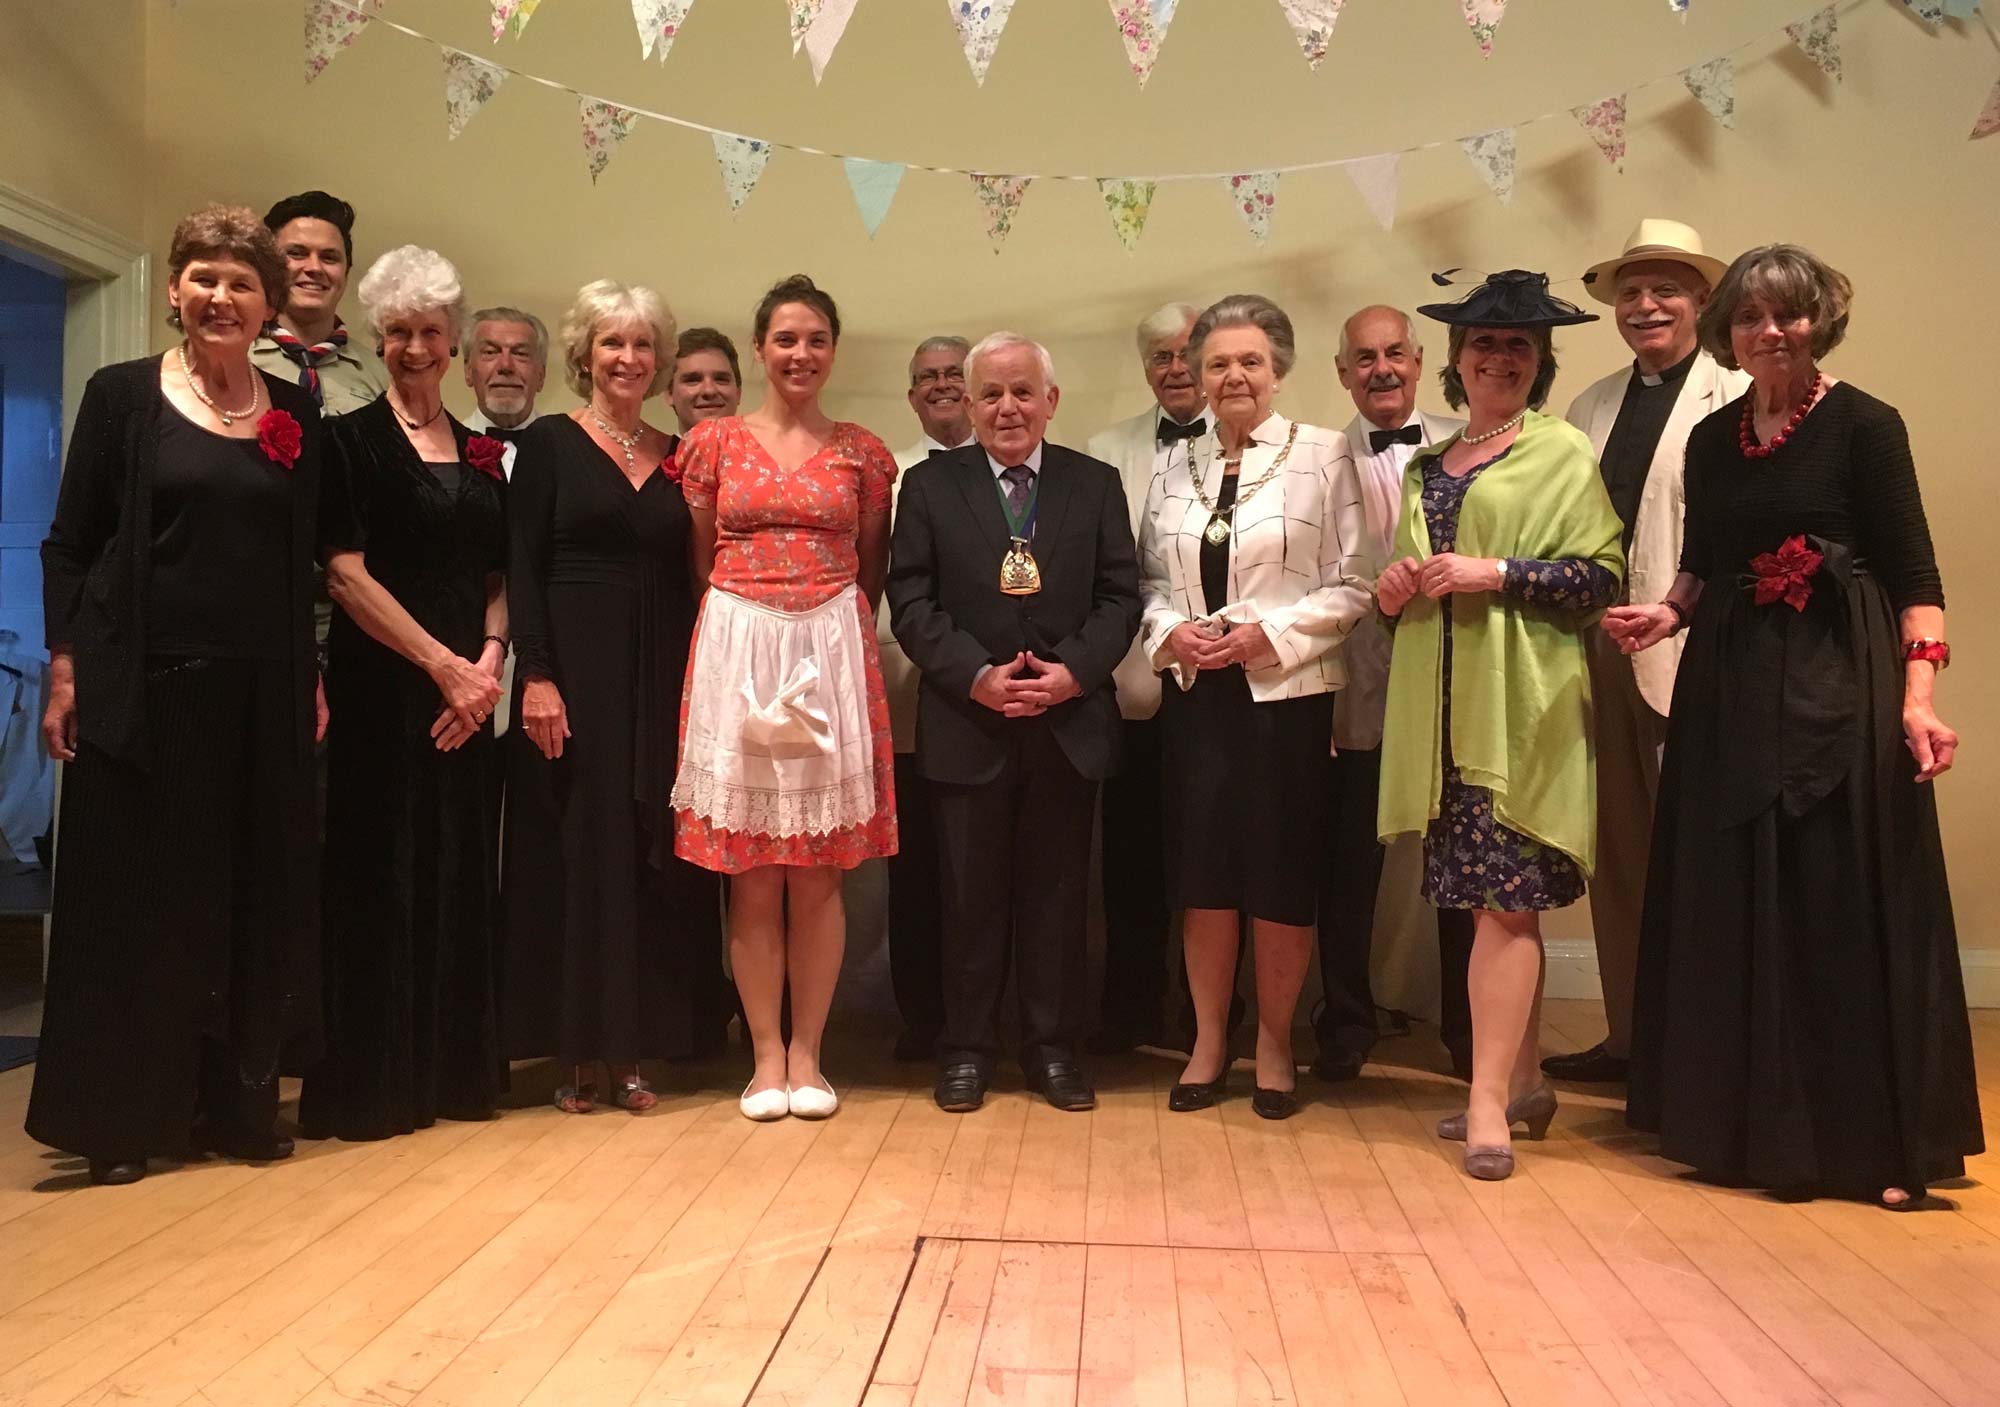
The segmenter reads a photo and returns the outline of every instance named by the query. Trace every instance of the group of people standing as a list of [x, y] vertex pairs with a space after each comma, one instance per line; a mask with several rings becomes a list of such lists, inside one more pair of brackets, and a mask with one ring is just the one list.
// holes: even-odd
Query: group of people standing
[[[580, 289], [554, 347], [578, 411], [534, 413], [551, 346], [530, 314], [469, 307], [450, 261], [411, 245], [384, 254], [358, 285], [379, 362], [352, 349], [336, 314], [352, 257], [352, 210], [314, 191], [268, 213], [209, 206], [180, 223], [168, 259], [176, 348], [98, 373], [85, 396], [44, 561], [53, 688], [44, 735], [68, 767], [42, 1052], [27, 1127], [115, 1183], [186, 1147], [281, 1158], [277, 1076], [302, 1072], [306, 1135], [375, 1138], [498, 1109], [513, 1058], [562, 1061], [561, 1109], [653, 1106], [640, 1061], [716, 1049], [728, 1020], [723, 944], [754, 1063], [738, 1107], [754, 1120], [836, 1112], [820, 1051], [844, 947], [843, 872], [886, 857], [900, 1056], [936, 1059], [940, 1108], [980, 1107], [1010, 1026], [1028, 1085], [1063, 1110], [1096, 1102], [1083, 1061], [1091, 834], [1102, 813], [1106, 968], [1093, 1051], [1187, 1037], [1173, 1111], [1225, 1098], [1244, 934], [1256, 966], [1255, 1112], [1282, 1119], [1298, 1107], [1292, 1025], [1316, 944], [1324, 987], [1315, 1075], [1354, 1078], [1376, 1038], [1368, 956], [1384, 839], [1418, 833], [1444, 967], [1442, 1032], [1469, 1103], [1439, 1127], [1478, 1178], [1511, 1173], [1513, 1126], [1543, 1137], [1557, 1105], [1547, 1079], [1630, 1079], [1632, 1121], [1704, 1172], [1913, 1206], [1982, 1146], [1969, 1036], [1931, 788], [1957, 746], [1930, 704], [1945, 645], [1939, 579], [1901, 420], [1818, 366], [1847, 329], [1848, 280], [1796, 245], [1765, 246], [1725, 265], [1685, 225], [1653, 220], [1583, 278], [1635, 355], [1553, 419], [1554, 328], [1595, 319], [1519, 269], [1419, 312], [1450, 327], [1442, 387], [1462, 422], [1417, 410], [1423, 346], [1407, 313], [1371, 306], [1343, 325], [1337, 365], [1358, 415], [1340, 431], [1289, 420], [1273, 404], [1297, 355], [1290, 317], [1256, 294], [1164, 307], [1137, 328], [1153, 408], [1073, 451], [1046, 437], [1061, 395], [1048, 350], [1020, 334], [926, 338], [911, 359], [909, 398], [925, 436], [904, 455], [821, 408], [842, 332], [835, 301], [803, 275], [773, 285], [751, 318], [763, 403], [744, 415], [738, 349], [714, 329], [680, 330], [657, 292], [600, 280]], [[1540, 912], [1593, 897], [1610, 1035], [1601, 1048], [1539, 1064]], [[442, 378], [461, 354], [482, 409], [464, 425], [443, 409]], [[1185, 1008], [1170, 1022], [1166, 950], [1180, 915]], [[324, 855], [315, 842], [314, 739], [325, 737]], [[645, 401], [666, 390], [681, 433], [648, 424]], [[315, 565], [333, 609], [315, 645]]]

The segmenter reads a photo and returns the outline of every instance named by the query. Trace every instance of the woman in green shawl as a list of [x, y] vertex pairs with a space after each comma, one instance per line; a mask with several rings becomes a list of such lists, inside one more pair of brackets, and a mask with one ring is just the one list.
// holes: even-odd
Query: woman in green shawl
[[1595, 799], [1584, 632], [1617, 594], [1622, 573], [1621, 528], [1586, 437], [1563, 421], [1539, 414], [1556, 374], [1551, 328], [1596, 319], [1549, 294], [1546, 276], [1517, 270], [1498, 273], [1457, 303], [1419, 307], [1421, 313], [1452, 325], [1443, 386], [1449, 402], [1469, 413], [1466, 430], [1411, 460], [1392, 562], [1378, 582], [1379, 609], [1396, 628], [1384, 741], [1378, 830], [1384, 839], [1412, 830], [1424, 835], [1424, 897], [1439, 909], [1473, 909], [1476, 927], [1468, 984], [1473, 1026], [1473, 1072], [1467, 1112], [1440, 1122], [1440, 1136], [1467, 1141], [1466, 1168], [1475, 1177], [1499, 1180], [1512, 1172], [1511, 1126], [1520, 1121], [1539, 1139], [1555, 1113], [1555, 1099], [1538, 1070], [1542, 957], [1539, 913], [1581, 899], [1594, 861]]

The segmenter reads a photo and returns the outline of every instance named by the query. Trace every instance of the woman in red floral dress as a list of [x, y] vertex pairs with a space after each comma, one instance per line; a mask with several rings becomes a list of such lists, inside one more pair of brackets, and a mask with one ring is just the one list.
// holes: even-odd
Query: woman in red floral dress
[[[876, 435], [823, 413], [818, 398], [833, 364], [840, 322], [832, 299], [801, 274], [772, 287], [755, 314], [753, 347], [770, 389], [754, 413], [699, 423], [682, 443], [683, 490], [694, 520], [694, 569], [708, 587], [695, 637], [683, 707], [680, 765], [674, 796], [677, 853], [695, 863], [730, 876], [729, 951], [757, 1063], [739, 1105], [749, 1118], [826, 1117], [838, 1101], [820, 1070], [820, 1044], [845, 945], [841, 872], [897, 849], [892, 744], [873, 621], [886, 570], [893, 457]], [[792, 1022], [789, 1045], [781, 1034], [781, 1007], [789, 978]]]

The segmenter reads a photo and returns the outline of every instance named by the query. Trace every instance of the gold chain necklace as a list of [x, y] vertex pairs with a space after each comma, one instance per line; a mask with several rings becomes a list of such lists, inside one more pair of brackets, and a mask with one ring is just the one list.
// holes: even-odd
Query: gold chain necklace
[[1217, 498], [1211, 499], [1191, 461], [1190, 477], [1198, 499], [1211, 515], [1202, 535], [1211, 544], [1219, 546], [1228, 541], [1232, 531], [1233, 515], [1253, 494], [1281, 471], [1296, 438], [1298, 423], [1292, 422], [1285, 442], [1270, 467], [1260, 476], [1246, 486], [1239, 483], [1237, 495], [1228, 509], [1222, 508], [1219, 503], [1219, 485]]
[[644, 425], [628, 436], [622, 433], [592, 406], [589, 411], [600, 430], [622, 449], [627, 471], [636, 468], [634, 450], [644, 435]]
[[184, 340], [177, 350], [180, 363], [190, 389], [201, 403], [219, 417], [226, 430], [236, 421], [248, 419], [255, 415], [261, 403], [261, 375], [252, 369], [252, 397], [248, 410], [232, 411], [221, 408], [202, 387], [197, 378]]

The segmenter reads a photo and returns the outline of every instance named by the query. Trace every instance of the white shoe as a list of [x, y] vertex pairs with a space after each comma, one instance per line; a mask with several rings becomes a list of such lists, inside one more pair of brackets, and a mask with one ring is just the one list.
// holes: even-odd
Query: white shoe
[[748, 1085], [739, 1099], [739, 1110], [744, 1117], [757, 1122], [769, 1122], [785, 1117], [791, 1108], [787, 1090], [779, 1087], [768, 1088], [753, 1094]]
[[819, 1085], [788, 1089], [789, 1111], [793, 1116], [806, 1119], [823, 1119], [830, 1116], [837, 1110], [839, 1102], [837, 1094], [822, 1076]]

